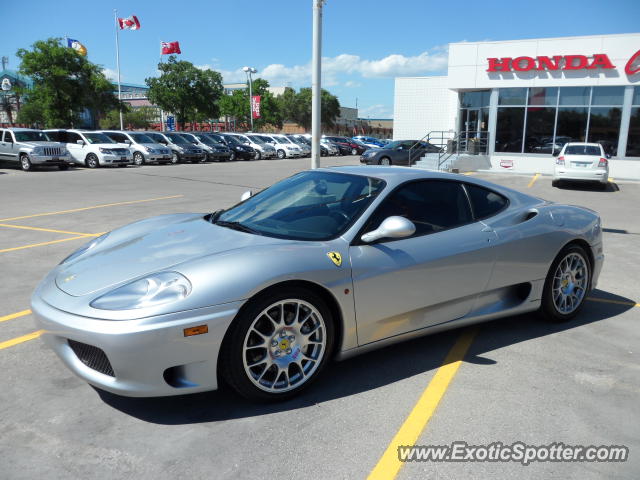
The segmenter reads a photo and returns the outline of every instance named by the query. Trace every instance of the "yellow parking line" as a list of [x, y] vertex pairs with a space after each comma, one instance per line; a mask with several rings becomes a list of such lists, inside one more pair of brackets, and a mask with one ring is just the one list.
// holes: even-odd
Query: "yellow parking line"
[[465, 175], [470, 176], [475, 174], [477, 172], [466, 172], [462, 174]]
[[10, 252], [13, 251], [31, 248], [64, 242], [84, 238], [91, 238], [94, 236], [84, 235], [76, 236], [52, 241], [26, 245], [22, 246], [9, 248], [5, 249], [0, 249], [0, 253]]
[[632, 301], [624, 301], [608, 299], [593, 297], [587, 297], [587, 300], [592, 301], [604, 303], [607, 303], [623, 305], [636, 307], [640, 307], [640, 303], [636, 303]]
[[609, 177], [608, 180], [609, 182], [614, 183], [615, 183], [614, 178]]
[[2, 322], [10, 320], [31, 314], [33, 312], [29, 309], [7, 315], [0, 317], [0, 322]]
[[540, 176], [540, 174], [538, 173], [536, 173], [531, 180], [527, 186], [527, 188], [531, 188]]
[[48, 232], [64, 234], [72, 235], [93, 236], [99, 236], [99, 234], [93, 234], [77, 232], [67, 231], [61, 230], [51, 229], [36, 227], [24, 226], [5, 224], [0, 224], [0, 228], [1, 227], [30, 230]]
[[398, 446], [405, 445], [414, 445], [429, 421], [457, 371], [464, 357], [476, 334], [476, 330], [466, 330], [458, 339], [426, 388], [403, 424], [390, 443], [375, 467], [368, 476], [368, 480], [381, 479], [390, 480], [395, 478], [403, 464], [398, 458]]
[[160, 197], [155, 198], [140, 200], [121, 202], [92, 206], [60, 211], [42, 213], [30, 215], [0, 219], [0, 222], [4, 222], [36, 217], [54, 215], [83, 211], [93, 209], [132, 204], [163, 200], [183, 197], [185, 195], [174, 195], [170, 196]]
[[0, 342], [0, 350], [11, 347], [18, 344], [37, 338], [45, 332], [43, 330], [39, 330], [26, 335], [25, 335], [2, 342]]

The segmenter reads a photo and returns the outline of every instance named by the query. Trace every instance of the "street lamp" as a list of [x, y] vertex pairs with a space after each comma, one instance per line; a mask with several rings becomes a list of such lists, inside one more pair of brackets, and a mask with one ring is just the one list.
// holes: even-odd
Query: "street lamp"
[[250, 115], [249, 115], [251, 127], [251, 131], [253, 131], [253, 120], [252, 97], [252, 74], [258, 73], [256, 68], [246, 66], [242, 69], [247, 75], [249, 87], [249, 97]]

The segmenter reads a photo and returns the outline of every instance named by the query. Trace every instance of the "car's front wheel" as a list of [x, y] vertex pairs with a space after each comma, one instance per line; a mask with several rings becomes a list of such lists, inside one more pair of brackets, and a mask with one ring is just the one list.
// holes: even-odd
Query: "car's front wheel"
[[85, 163], [87, 167], [92, 169], [100, 167], [99, 166], [99, 160], [98, 158], [95, 154], [91, 153], [86, 157]]
[[169, 163], [174, 164], [178, 164], [180, 161], [179, 155], [175, 152], [172, 153], [171, 162]]
[[316, 379], [326, 364], [333, 347], [334, 335], [334, 326], [331, 312], [322, 298], [313, 292], [300, 288], [290, 288], [277, 293], [258, 296], [242, 309], [225, 338], [221, 355], [221, 370], [228, 384], [244, 397], [256, 401], [268, 401], [281, 400], [294, 396]]
[[391, 161], [388, 157], [384, 157], [380, 159], [379, 163], [380, 165], [389, 166], [391, 165]]
[[574, 244], [566, 247], [560, 252], [552, 264], [545, 281], [540, 310], [543, 316], [550, 320], [559, 322], [569, 320], [575, 316], [583, 306], [587, 294], [591, 286], [591, 265], [588, 255], [581, 246]]
[[23, 171], [31, 171], [33, 168], [32, 164], [27, 154], [22, 154], [20, 157], [20, 161], [21, 167]]
[[145, 164], [145, 162], [143, 154], [140, 152], [135, 152], [133, 156], [134, 164], [137, 166], [141, 166]]
[[278, 150], [277, 153], [277, 157], [280, 159], [284, 159], [286, 156], [286, 152], [283, 150]]
[[233, 151], [232, 151], [228, 159], [230, 161], [234, 161], [236, 158], [236, 153]]
[[351, 151], [351, 155], [357, 155], [358, 152], [356, 148], [352, 148]]

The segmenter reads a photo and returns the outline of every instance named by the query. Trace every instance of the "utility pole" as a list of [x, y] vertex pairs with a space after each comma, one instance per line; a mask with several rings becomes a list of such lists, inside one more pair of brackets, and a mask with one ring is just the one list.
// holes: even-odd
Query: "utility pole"
[[245, 66], [243, 69], [247, 75], [248, 79], [249, 95], [249, 101], [250, 113], [249, 117], [250, 119], [251, 131], [253, 131], [253, 106], [252, 83], [252, 74], [257, 73], [257, 69], [252, 67]]
[[321, 58], [322, 26], [322, 10], [325, 0], [312, 0], [313, 6], [312, 73], [312, 139], [311, 168], [314, 169], [320, 167], [320, 147], [321, 125]]

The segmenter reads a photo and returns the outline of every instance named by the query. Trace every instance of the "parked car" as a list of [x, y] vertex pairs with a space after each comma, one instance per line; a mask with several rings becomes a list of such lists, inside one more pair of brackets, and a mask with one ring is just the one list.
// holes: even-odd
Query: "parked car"
[[276, 149], [277, 155], [279, 159], [290, 158], [297, 158], [302, 157], [304, 153], [300, 146], [292, 141], [287, 136], [280, 134], [269, 134], [268, 137], [274, 142], [273, 144]]
[[254, 133], [248, 133], [247, 136], [255, 143], [263, 147], [266, 153], [267, 151], [269, 156], [264, 158], [277, 158], [277, 154], [274, 146], [270, 143], [266, 141], [266, 139], [261, 136]]
[[355, 136], [351, 139], [356, 140], [364, 144], [371, 145], [375, 147], [382, 147], [387, 143], [383, 141], [374, 137], [359, 135], [360, 136]]
[[182, 134], [184, 132], [165, 132], [162, 134], [167, 138], [170, 143], [168, 145], [173, 151], [174, 156], [177, 156], [179, 162], [183, 162], [188, 161], [194, 163], [201, 163], [206, 161], [207, 157], [207, 153], [203, 150], [186, 139]]
[[70, 154], [74, 163], [83, 166], [90, 168], [96, 168], [102, 166], [116, 166], [125, 167], [133, 162], [133, 155], [127, 143], [118, 143], [103, 133], [90, 131], [70, 129], [68, 130], [61, 129], [59, 130], [44, 130], [49, 138], [62, 144], [66, 147]]
[[205, 132], [193, 132], [188, 134], [197, 141], [196, 145], [207, 152], [207, 159], [210, 161], [228, 161], [231, 155], [231, 151], [225, 144], [214, 139]]
[[381, 148], [367, 150], [360, 158], [360, 163], [379, 165], [399, 165], [408, 166], [417, 162], [421, 157], [427, 153], [438, 153], [442, 149], [425, 141], [409, 140], [395, 141], [388, 144]]
[[[354, 155], [359, 155], [363, 153], [367, 148], [354, 142], [351, 138], [336, 136], [323, 136], [323, 138], [326, 138], [331, 141], [338, 144], [349, 148], [349, 153], [347, 154]], [[341, 151], [345, 151], [342, 148]]]
[[[190, 213], [157, 216], [119, 228], [93, 240], [62, 261], [36, 286], [30, 305], [43, 340], [72, 372], [95, 387], [120, 395], [141, 397], [181, 395], [217, 389], [222, 382], [253, 401], [287, 400], [313, 383], [333, 358], [342, 359], [407, 339], [504, 317], [514, 317], [513, 328], [519, 329], [516, 315], [535, 312], [553, 322], [567, 322], [578, 315], [597, 283], [604, 261], [601, 220], [595, 210], [551, 202], [473, 177], [416, 169], [351, 166], [319, 169], [298, 173], [225, 210], [210, 214]], [[343, 380], [339, 368], [335, 368], [327, 388]]]
[[276, 157], [276, 153], [275, 148], [271, 145], [265, 142], [257, 141], [253, 139], [253, 135], [236, 133], [229, 133], [229, 135], [235, 136], [242, 144], [247, 145], [254, 149], [256, 153], [255, 160], [268, 159]]
[[143, 133], [156, 143], [168, 149], [169, 151], [170, 159], [169, 163], [174, 164], [180, 163], [179, 157], [174, 151], [171, 140], [162, 133], [157, 131], [145, 131]]
[[557, 156], [552, 183], [555, 186], [559, 186], [560, 182], [566, 180], [592, 182], [596, 182], [605, 188], [608, 182], [609, 170], [608, 154], [606, 154], [602, 145], [598, 143], [573, 142], [565, 144]]
[[325, 149], [327, 155], [332, 156], [336, 155], [340, 155], [340, 149], [338, 145], [328, 140], [329, 139], [321, 138], [320, 143], [321, 147]]
[[224, 133], [206, 133], [216, 140], [224, 143], [231, 151], [231, 155], [229, 160], [234, 160], [238, 159], [243, 160], [251, 160], [255, 159], [256, 151], [248, 145], [244, 145], [237, 137]]
[[34, 166], [42, 166], [49, 165], [57, 166], [61, 170], [66, 170], [72, 162], [72, 158], [67, 149], [61, 144], [50, 140], [46, 133], [39, 130], [22, 128], [0, 128], [0, 160], [12, 162], [19, 162], [22, 170], [27, 171], [32, 170]]
[[305, 157], [310, 157], [311, 153], [311, 145], [304, 140], [295, 135], [285, 135], [285, 138], [286, 137], [295, 144], [299, 146], [302, 152], [302, 156]]
[[171, 162], [171, 154], [170, 150], [162, 145], [155, 142], [148, 136], [144, 133], [140, 132], [121, 131], [111, 130], [102, 130], [100, 132], [106, 135], [116, 142], [123, 144], [128, 144], [132, 152], [133, 158], [133, 163], [138, 166], [144, 165], [146, 163], [154, 163], [165, 164]]

